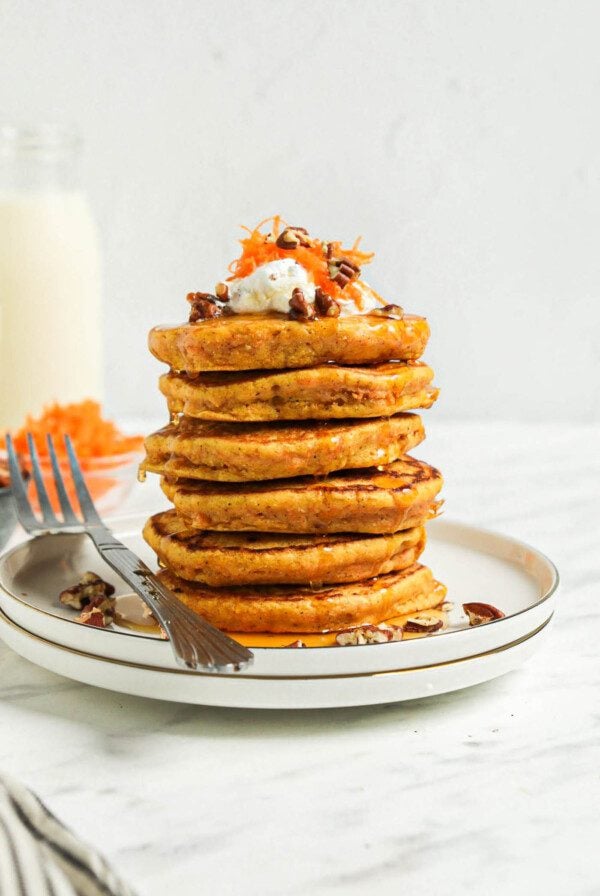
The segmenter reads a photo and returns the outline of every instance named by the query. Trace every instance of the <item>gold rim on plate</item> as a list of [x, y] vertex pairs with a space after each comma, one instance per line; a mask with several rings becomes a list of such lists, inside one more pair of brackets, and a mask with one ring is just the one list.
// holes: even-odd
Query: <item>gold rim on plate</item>
[[17, 624], [4, 612], [0, 610], [0, 626], [4, 624], [32, 640], [66, 653], [103, 663], [145, 671], [213, 679], [228, 679], [266, 681], [292, 681], [337, 680], [378, 677], [410, 673], [456, 665], [489, 656], [499, 654], [528, 641], [542, 632], [549, 624], [553, 617], [553, 613], [539, 626], [533, 631], [497, 648], [464, 657], [432, 664], [401, 669], [364, 673], [349, 673], [341, 675], [282, 676], [274, 675], [255, 675], [228, 673], [195, 672], [181, 669], [167, 669], [163, 667], [130, 662], [116, 659], [103, 657], [59, 644], [28, 631]]

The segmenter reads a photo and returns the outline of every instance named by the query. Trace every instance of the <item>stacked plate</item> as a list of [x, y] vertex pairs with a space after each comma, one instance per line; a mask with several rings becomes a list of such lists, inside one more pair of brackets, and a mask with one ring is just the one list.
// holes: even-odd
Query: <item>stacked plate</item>
[[[134, 695], [198, 704], [255, 708], [312, 708], [376, 704], [411, 699], [451, 691], [487, 681], [517, 667], [536, 650], [552, 616], [558, 578], [554, 565], [539, 551], [508, 537], [445, 520], [431, 522], [424, 562], [442, 571], [451, 604], [447, 625], [438, 633], [405, 641], [349, 647], [289, 648], [254, 648], [255, 661], [247, 670], [229, 675], [187, 672], [176, 667], [169, 644], [153, 631], [116, 626], [97, 630], [75, 622], [73, 612], [58, 603], [59, 592], [76, 582], [84, 571], [93, 570], [115, 586], [123, 604], [127, 601], [126, 587], [101, 560], [87, 536], [62, 534], [20, 544], [0, 558], [0, 636], [14, 651], [49, 670], [86, 683]], [[154, 557], [142, 538], [143, 517], [129, 517], [109, 523], [116, 536], [151, 565]], [[503, 610], [505, 618], [470, 628], [461, 604], [478, 601], [491, 604]]]

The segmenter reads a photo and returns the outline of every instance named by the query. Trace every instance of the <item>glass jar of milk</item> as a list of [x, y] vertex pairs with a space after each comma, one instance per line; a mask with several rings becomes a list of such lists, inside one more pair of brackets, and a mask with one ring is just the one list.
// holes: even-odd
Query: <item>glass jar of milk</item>
[[76, 136], [53, 127], [33, 128], [3, 127], [0, 131], [0, 432], [20, 426], [28, 413], [38, 413], [44, 405], [54, 401], [62, 403], [102, 397], [101, 275], [99, 246], [96, 228], [87, 200], [79, 185], [78, 165], [81, 146]]

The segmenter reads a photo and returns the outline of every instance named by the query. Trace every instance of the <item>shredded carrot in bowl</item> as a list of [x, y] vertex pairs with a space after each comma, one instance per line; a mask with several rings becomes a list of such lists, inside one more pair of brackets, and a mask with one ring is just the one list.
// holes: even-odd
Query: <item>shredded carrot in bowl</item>
[[[48, 457], [46, 437], [49, 433], [53, 438], [57, 455], [66, 455], [63, 437], [65, 433], [69, 435], [78, 458], [82, 461], [104, 458], [108, 460], [142, 449], [143, 436], [127, 436], [120, 431], [115, 423], [102, 417], [100, 404], [94, 400], [88, 399], [81, 402], [63, 405], [56, 403], [46, 406], [39, 417], [27, 416], [24, 425], [12, 436], [16, 451], [24, 455], [28, 454], [28, 448], [26, 436], [29, 431], [32, 435], [40, 457]], [[0, 444], [5, 448], [5, 439]]]
[[[77, 507], [77, 498], [73, 483], [68, 473], [68, 464], [63, 436], [68, 433], [85, 475], [87, 486], [95, 502], [109, 499], [111, 495], [113, 501], [128, 489], [128, 483], [135, 481], [136, 458], [131, 456], [142, 448], [143, 436], [129, 436], [122, 433], [114, 422], [103, 418], [99, 402], [88, 399], [78, 403], [61, 405], [57, 403], [45, 407], [39, 417], [28, 416], [23, 426], [13, 434], [13, 442], [25, 472], [29, 466], [29, 450], [26, 435], [31, 432], [40, 458], [41, 473], [53, 510], [59, 514], [61, 507], [55, 487], [46, 438], [48, 434], [52, 436], [67, 495], [73, 507]], [[36, 491], [30, 488], [30, 497], [35, 513], [39, 510]], [[6, 448], [5, 439], [0, 439], [0, 448]], [[98, 503], [98, 509], [102, 511], [102, 505]]]

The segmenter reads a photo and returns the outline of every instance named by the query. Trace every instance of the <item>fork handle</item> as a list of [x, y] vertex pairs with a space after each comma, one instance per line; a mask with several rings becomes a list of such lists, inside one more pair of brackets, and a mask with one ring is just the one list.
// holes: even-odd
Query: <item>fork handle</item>
[[237, 671], [253, 661], [252, 652], [213, 626], [178, 600], [162, 583], [143, 561], [105, 529], [89, 528], [87, 532], [104, 560], [127, 582], [153, 612], [168, 636], [178, 664], [188, 669], [210, 671]]

